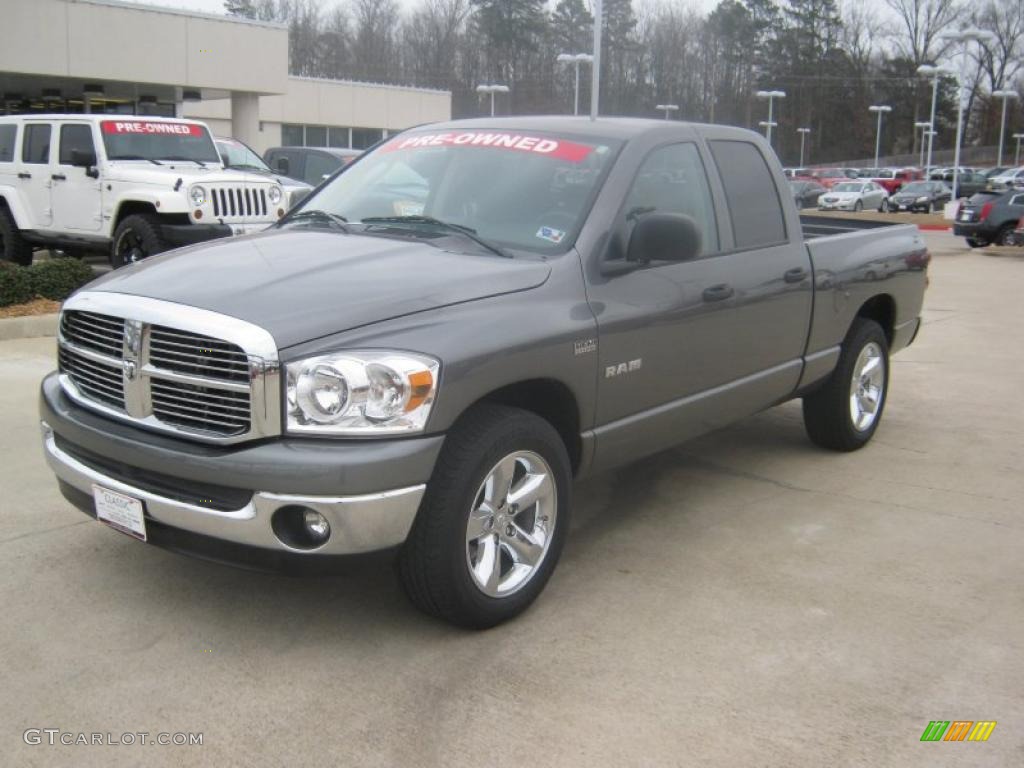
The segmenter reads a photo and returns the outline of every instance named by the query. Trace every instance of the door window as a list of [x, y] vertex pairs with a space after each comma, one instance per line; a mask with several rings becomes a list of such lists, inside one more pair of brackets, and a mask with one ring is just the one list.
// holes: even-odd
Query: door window
[[60, 127], [59, 165], [72, 165], [72, 151], [77, 150], [93, 153], [95, 149], [90, 126], [85, 124], [67, 124]]
[[763, 155], [756, 145], [747, 141], [724, 140], [711, 140], [709, 146], [724, 187], [733, 227], [736, 249], [743, 249], [781, 244], [787, 241], [787, 236], [781, 201], [769, 167]]
[[17, 126], [13, 124], [0, 125], [0, 162], [9, 162], [13, 161], [14, 155], [14, 146]]
[[701, 256], [719, 251], [719, 241], [714, 206], [705, 169], [696, 145], [691, 143], [682, 143], [659, 148], [650, 153], [642, 165], [626, 198], [625, 213], [628, 218], [635, 218], [649, 212], [672, 213], [687, 216], [694, 220], [702, 236]]
[[304, 178], [306, 182], [315, 186], [319, 184], [324, 180], [323, 177], [332, 173], [341, 165], [341, 161], [334, 157], [329, 155], [318, 153], [310, 153], [307, 157]]
[[38, 164], [47, 164], [49, 160], [51, 126], [47, 124], [31, 124], [25, 126], [21, 160], [25, 163]]

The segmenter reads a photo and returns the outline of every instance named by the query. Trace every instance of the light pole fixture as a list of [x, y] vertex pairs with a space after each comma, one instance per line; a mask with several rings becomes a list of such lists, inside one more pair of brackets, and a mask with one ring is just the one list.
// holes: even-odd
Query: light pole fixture
[[996, 90], [991, 93], [993, 97], [1002, 99], [1002, 106], [999, 145], [998, 151], [997, 166], [1001, 166], [1002, 162], [1005, 132], [1006, 120], [1007, 104], [1009, 100], [1018, 98], [1017, 92], [1012, 90]]
[[964, 84], [966, 80], [966, 69], [970, 43], [975, 41], [979, 44], [993, 41], [996, 37], [990, 32], [973, 27], [969, 27], [959, 31], [945, 33], [939, 38], [949, 43], [962, 45], [962, 56], [961, 64], [958, 74], [957, 103], [957, 125], [954, 152], [953, 187], [954, 196], [958, 196], [960, 191], [958, 186], [960, 166], [960, 155], [963, 131]]
[[811, 133], [811, 129], [806, 127], [797, 128], [798, 134], [799, 132], [801, 138], [800, 149], [800, 160], [799, 164], [802, 169], [805, 162], [805, 142], [807, 135]]
[[495, 93], [508, 93], [510, 89], [507, 85], [491, 84], [481, 84], [476, 87], [477, 93], [490, 95], [490, 113], [492, 117], [495, 116]]
[[925, 64], [918, 67], [917, 72], [920, 76], [932, 78], [932, 94], [930, 118], [931, 126], [929, 130], [927, 156], [925, 163], [926, 176], [930, 176], [933, 148], [933, 141], [936, 134], [935, 127], [935, 119], [937, 100], [937, 90], [939, 79], [942, 75], [956, 75], [955, 71], [945, 67]]
[[675, 104], [656, 104], [656, 109], [660, 111], [664, 111], [665, 115], [665, 120], [669, 120], [671, 112], [676, 112], [679, 110], [679, 106]]
[[924, 168], [924, 163], [925, 145], [928, 133], [931, 129], [931, 123], [928, 121], [918, 121], [914, 123], [916, 129], [921, 129], [922, 134], [921, 141], [919, 166]]
[[576, 54], [562, 53], [556, 57], [557, 62], [565, 64], [572, 64], [574, 67], [575, 80], [574, 89], [574, 115], [579, 115], [579, 80], [580, 64], [593, 64], [593, 57], [591, 54], [579, 53]]
[[877, 114], [876, 144], [875, 148], [874, 167], [879, 168], [880, 142], [882, 119], [884, 114], [892, 111], [892, 107], [888, 105], [871, 105], [868, 110]]
[[778, 124], [773, 121], [773, 104], [775, 99], [782, 99], [786, 97], [786, 92], [779, 90], [760, 90], [755, 93], [756, 98], [768, 101], [768, 120], [758, 124], [766, 128], [766, 139], [770, 145], [771, 141], [772, 128]]
[[1012, 136], [1016, 141], [1015, 165], [1018, 166], [1020, 165], [1020, 160], [1021, 140], [1024, 139], [1024, 133], [1014, 133]]

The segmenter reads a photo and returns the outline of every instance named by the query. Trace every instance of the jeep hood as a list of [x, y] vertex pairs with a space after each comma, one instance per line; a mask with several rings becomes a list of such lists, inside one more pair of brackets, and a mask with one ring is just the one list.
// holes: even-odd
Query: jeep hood
[[157, 166], [147, 161], [116, 161], [111, 164], [106, 178], [112, 181], [164, 186], [172, 189], [180, 177], [182, 181], [182, 189], [187, 192], [188, 185], [198, 183], [267, 184], [276, 181], [272, 176], [263, 174], [224, 169], [217, 165], [212, 165], [202, 168], [190, 162], [162, 161], [163, 165]]
[[495, 255], [453, 253], [419, 241], [321, 231], [299, 231], [289, 229], [209, 242], [150, 258], [138, 264], [112, 272], [88, 285], [86, 289], [149, 297], [215, 311], [256, 324], [270, 332], [280, 348], [387, 319], [540, 286], [547, 278], [551, 268], [541, 260], [503, 258]]

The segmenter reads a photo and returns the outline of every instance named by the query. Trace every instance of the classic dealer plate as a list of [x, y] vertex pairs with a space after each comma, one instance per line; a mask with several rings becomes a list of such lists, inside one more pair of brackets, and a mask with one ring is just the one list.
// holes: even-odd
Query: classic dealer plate
[[121, 532], [143, 541], [147, 540], [146, 529], [142, 501], [101, 487], [93, 484], [93, 494], [98, 520]]

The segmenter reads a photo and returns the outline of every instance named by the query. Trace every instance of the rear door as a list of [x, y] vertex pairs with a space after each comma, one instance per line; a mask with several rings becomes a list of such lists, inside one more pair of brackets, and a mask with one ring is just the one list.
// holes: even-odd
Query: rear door
[[53, 217], [51, 195], [53, 181], [50, 168], [53, 127], [51, 123], [43, 121], [26, 121], [22, 127], [22, 138], [17, 173], [19, 188], [30, 217], [29, 227], [33, 229], [49, 229], [53, 223]]
[[72, 151], [79, 150], [96, 154], [96, 148], [92, 124], [84, 121], [60, 123], [57, 127], [58, 135], [57, 139], [56, 166], [52, 175], [53, 185], [51, 195], [55, 229], [72, 232], [95, 232], [101, 228], [101, 185], [99, 179], [87, 175], [88, 169], [72, 166]]

